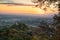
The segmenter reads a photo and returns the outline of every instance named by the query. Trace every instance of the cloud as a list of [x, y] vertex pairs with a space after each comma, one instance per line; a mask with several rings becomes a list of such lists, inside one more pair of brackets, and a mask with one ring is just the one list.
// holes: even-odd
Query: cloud
[[34, 4], [30, 1], [32, 0], [0, 0], [0, 3], [18, 3], [29, 4]]
[[9, 0], [0, 0], [0, 3], [13, 3], [13, 1]]
[[32, 1], [30, 0], [11, 0], [14, 1], [15, 3], [19, 3], [28, 4], [32, 4]]

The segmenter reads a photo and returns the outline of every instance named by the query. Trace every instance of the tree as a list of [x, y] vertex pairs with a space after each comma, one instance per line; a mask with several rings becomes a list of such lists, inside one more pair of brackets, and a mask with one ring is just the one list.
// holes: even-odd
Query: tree
[[38, 27], [40, 28], [40, 34], [41, 38], [39, 39], [44, 40], [50, 40], [47, 38], [49, 38], [48, 34], [49, 30], [48, 32], [49, 26], [47, 22], [43, 20], [44, 21], [41, 21]]
[[36, 7], [38, 7], [46, 11], [47, 8], [49, 7], [49, 9], [51, 5], [56, 6], [55, 3], [56, 2], [60, 2], [57, 0], [32, 0], [33, 3], [37, 3]]
[[56, 37], [55, 36], [56, 40], [60, 40], [60, 13], [58, 14], [53, 17], [54, 21], [53, 25], [54, 24], [55, 33]]
[[22, 23], [17, 23], [13, 25], [12, 25], [8, 32], [8, 40], [30, 40], [31, 37], [29, 33], [28, 35], [29, 32], [30, 34], [28, 26], [26, 24]]
[[31, 40], [31, 31], [29, 31], [29, 28], [26, 24], [22, 23], [18, 23], [14, 24], [8, 28], [6, 29], [0, 30], [0, 40]]
[[42, 30], [42, 32], [46, 32], [48, 28], [49, 25], [48, 24], [46, 21], [42, 20], [39, 25], [38, 27], [42, 28], [41, 32]]
[[60, 13], [56, 15], [52, 18], [54, 19], [54, 24], [57, 24], [55, 25], [60, 24]]
[[32, 40], [40, 40], [39, 36], [38, 35], [34, 35], [32, 38]]

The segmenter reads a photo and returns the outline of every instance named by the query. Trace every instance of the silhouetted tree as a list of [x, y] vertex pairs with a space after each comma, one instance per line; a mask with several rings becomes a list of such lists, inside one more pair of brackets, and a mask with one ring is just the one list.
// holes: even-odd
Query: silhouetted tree
[[54, 26], [55, 32], [56, 38], [55, 36], [56, 40], [60, 40], [60, 13], [58, 14], [53, 17], [54, 19]]

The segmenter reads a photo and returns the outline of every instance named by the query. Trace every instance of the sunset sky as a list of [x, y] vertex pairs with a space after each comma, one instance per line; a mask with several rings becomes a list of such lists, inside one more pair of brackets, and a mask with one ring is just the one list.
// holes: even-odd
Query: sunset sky
[[0, 0], [0, 3], [18, 3], [29, 4], [33, 4], [31, 0]]
[[[34, 3], [31, 2], [31, 0], [0, 0], [0, 3], [21, 3], [26, 5], [12, 5], [12, 4], [10, 5], [10, 4], [0, 4], [0, 15], [1, 13], [10, 13], [10, 14], [48, 14], [49, 13], [57, 12], [58, 9], [55, 8], [53, 10], [49, 8], [47, 9], [47, 11], [45, 11], [39, 8], [34, 6]], [[31, 5], [30, 7], [29, 5]], [[53, 10], [55, 10], [53, 11]], [[28, 5], [27, 4], [28, 4]], [[26, 6], [27, 5], [27, 6]]]

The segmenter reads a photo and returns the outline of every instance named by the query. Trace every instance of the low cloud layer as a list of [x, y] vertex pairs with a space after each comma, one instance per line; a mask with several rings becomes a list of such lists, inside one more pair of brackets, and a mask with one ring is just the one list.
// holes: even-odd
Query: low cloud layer
[[30, 1], [32, 0], [0, 0], [0, 3], [18, 3], [29, 4], [34, 4]]

